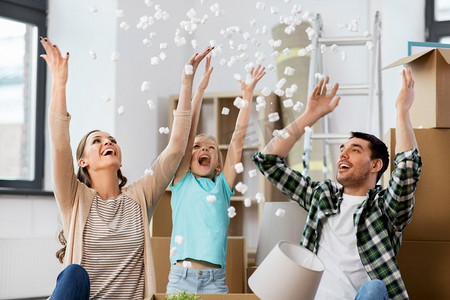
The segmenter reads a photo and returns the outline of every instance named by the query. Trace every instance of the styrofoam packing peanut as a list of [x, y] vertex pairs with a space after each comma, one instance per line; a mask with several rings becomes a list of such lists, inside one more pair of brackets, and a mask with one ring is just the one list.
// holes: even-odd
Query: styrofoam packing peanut
[[111, 101], [111, 97], [110, 97], [107, 95], [102, 95], [101, 98], [106, 102], [110, 102]]
[[125, 107], [123, 106], [119, 106], [117, 110], [118, 114], [121, 115], [125, 112]]
[[345, 51], [341, 51], [341, 60], [344, 60], [342, 61], [346, 60], [347, 56]]
[[274, 39], [269, 39], [268, 42], [271, 47], [275, 46], [274, 45], [274, 41], [275, 43]]
[[154, 171], [150, 168], [148, 168], [144, 170], [144, 174], [151, 176], [152, 176], [154, 175]]
[[251, 199], [249, 198], [245, 198], [244, 201], [244, 206], [246, 207], [250, 207], [251, 205]]
[[164, 42], [160, 43], [159, 47], [161, 50], [169, 48], [168, 47], [168, 43], [167, 42]]
[[292, 99], [287, 99], [283, 101], [283, 106], [286, 108], [292, 107], [294, 104]]
[[321, 52], [322, 54], [326, 53], [327, 48], [325, 44], [321, 44], [320, 47]]
[[193, 73], [193, 65], [185, 65], [185, 69], [184, 67], [185, 73], [187, 75], [192, 75]]
[[196, 40], [194, 39], [192, 40], [191, 41], [191, 45], [193, 49], [197, 49], [198, 44]]
[[356, 19], [355, 19], [351, 21], [350, 26], [350, 31], [353, 32], [358, 32], [359, 28], [359, 21]]
[[283, 87], [287, 80], [285, 79], [287, 78], [282, 78], [276, 83], [275, 87], [279, 89], [281, 89]]
[[144, 0], [144, 3], [148, 6], [146, 7], [151, 7], [155, 4], [150, 0]]
[[257, 47], [261, 46], [260, 45], [260, 42], [255, 38], [254, 38], [251, 40], [253, 44]]
[[284, 209], [278, 208], [275, 213], [276, 216], [282, 218], [283, 218], [286, 212]]
[[256, 111], [258, 112], [262, 110], [266, 107], [266, 103], [259, 103], [257, 104], [256, 105]]
[[270, 71], [274, 71], [276, 69], [274, 65], [273, 64], [269, 64], [267, 67], [268, 70]]
[[241, 53], [239, 56], [240, 60], [243, 62], [247, 61], [249, 58], [249, 56], [245, 53]]
[[149, 35], [150, 38], [152, 38], [156, 37], [157, 33], [155, 32], [150, 32]]
[[153, 56], [155, 57], [151, 57], [150, 62], [151, 65], [157, 65], [159, 64], [161, 59], [157, 56]]
[[117, 51], [114, 51], [111, 56], [111, 60], [113, 61], [117, 61], [119, 59], [120, 55]]
[[227, 62], [227, 66], [230, 67], [231, 67], [235, 64], [237, 60], [236, 61], [236, 57], [232, 56], [234, 57], [231, 57], [229, 61]]
[[330, 50], [334, 53], [336, 53], [338, 50], [338, 46], [336, 44], [332, 44], [330, 47]]
[[289, 98], [293, 97], [294, 93], [292, 89], [288, 87], [288, 88], [285, 89], [285, 97]]
[[91, 58], [95, 60], [97, 57], [97, 55], [95, 51], [91, 50], [89, 50], [89, 54], [91, 57]]
[[183, 267], [186, 268], [192, 268], [192, 263], [189, 261], [183, 261]]
[[282, 45], [282, 41], [280, 40], [275, 40], [273, 43], [273, 47], [276, 48], [280, 47]]
[[299, 55], [297, 56], [305, 56], [306, 55], [308, 51], [304, 48], [303, 48], [299, 50], [297, 54]]
[[278, 112], [273, 112], [275, 113], [270, 113], [268, 116], [269, 123], [270, 122], [275, 122], [279, 120], [280, 118]]
[[159, 129], [159, 133], [162, 134], [168, 134], [169, 132], [169, 128], [167, 127], [160, 127]]
[[200, 0], [201, 5], [205, 4], [208, 0]]
[[164, 61], [167, 57], [166, 53], [164, 52], [160, 52], [159, 57], [161, 61]]
[[234, 212], [228, 212], [228, 217], [230, 218], [234, 218], [236, 216], [236, 212], [232, 211]]
[[299, 101], [298, 100], [294, 106], [293, 105], [293, 110], [297, 112], [300, 112], [304, 106], [305, 105], [301, 102]]
[[230, 109], [226, 107], [223, 107], [222, 110], [221, 114], [224, 115], [229, 115]]
[[115, 14], [116, 12], [116, 17], [119, 18], [125, 17], [124, 16], [124, 10], [122, 9], [116, 9]]
[[209, 16], [206, 14], [205, 14], [200, 21], [201, 24], [206, 24], [209, 19]]
[[261, 91], [262, 94], [267, 97], [268, 96], [271, 94], [271, 90], [267, 87], [264, 87]]
[[367, 41], [366, 43], [366, 47], [368, 50], [372, 50], [373, 48], [373, 42], [371, 41]]
[[211, 194], [206, 197], [207, 202], [211, 202], [211, 203], [216, 201], [216, 197], [215, 195], [211, 195]]
[[314, 76], [317, 80], [321, 80], [324, 79], [325, 75], [324, 75], [320, 73], [315, 73]]
[[244, 32], [242, 35], [243, 39], [247, 41], [250, 39], [250, 34], [248, 32]]
[[240, 162], [236, 164], [235, 163], [234, 167], [237, 173], [239, 174], [243, 172], [244, 171], [244, 167], [242, 163], [243, 162]]
[[220, 65], [222, 66], [226, 64], [227, 64], [227, 60], [224, 58], [222, 58], [219, 62]]
[[242, 106], [242, 100], [244, 100], [240, 97], [236, 97], [234, 101], [233, 100], [233, 105], [238, 108], [240, 109]]
[[230, 49], [234, 50], [236, 48], [235, 43], [235, 41], [233, 40], [229, 40], [229, 45]]
[[273, 6], [270, 8], [271, 14], [278, 14], [279, 12], [279, 8], [277, 6]]
[[279, 132], [279, 136], [284, 139], [287, 139], [290, 135], [288, 131], [286, 130], [288, 129], [283, 129]]
[[150, 98], [148, 101], [147, 99], [147, 104], [150, 110], [154, 110], [156, 107], [154, 103]]
[[151, 82], [147, 81], [143, 81], [141, 85], [141, 90], [142, 92], [150, 90], [151, 86]]
[[291, 67], [287, 66], [284, 71], [284, 74], [289, 76], [293, 76], [295, 72], [295, 69]]
[[174, 241], [175, 243], [180, 245], [184, 243], [184, 237], [180, 235], [176, 235], [174, 239]]
[[142, 44], [148, 47], [152, 45], [152, 43], [150, 39], [148, 38], [144, 38], [142, 42], [144, 43]]
[[307, 126], [304, 128], [305, 133], [308, 134], [312, 134], [313, 131], [311, 127]]
[[245, 108], [249, 106], [249, 101], [250, 100], [242, 99], [241, 104], [241, 108]]
[[296, 84], [292, 84], [290, 88], [291, 88], [294, 93], [298, 90], [298, 86]]
[[186, 38], [182, 36], [175, 36], [174, 43], [175, 41], [176, 46], [180, 47], [181, 46], [185, 44], [186, 44]]
[[280, 89], [275, 89], [274, 92], [275, 94], [281, 97], [284, 95], [284, 90]]
[[236, 211], [235, 207], [233, 206], [229, 206], [231, 207], [228, 207], [227, 211], [229, 212], [233, 212]]
[[191, 19], [195, 17], [196, 16], [196, 12], [194, 8], [190, 8], [188, 12], [186, 14], [187, 17]]
[[215, 47], [217, 44], [216, 40], [210, 40], [209, 43], [210, 46]]
[[235, 80], [239, 81], [243, 78], [242, 77], [240, 74], [236, 73], [235, 73], [233, 77]]
[[253, 170], [249, 170], [248, 173], [250, 177], [251, 178], [256, 176], [257, 174], [257, 173], [256, 169], [251, 169]]
[[295, 27], [291, 25], [290, 25], [286, 27], [285, 26], [284, 32], [288, 35], [290, 35], [295, 32]]
[[265, 201], [265, 199], [264, 194], [263, 194], [259, 192], [257, 193], [256, 193], [255, 197], [257, 201], [257, 203], [261, 203]]
[[255, 25], [256, 27], [256, 20], [255, 19], [251, 19], [249, 22], [250, 26], [254, 27]]
[[256, 98], [256, 102], [259, 104], [264, 103], [265, 105], [265, 102], [266, 104], [265, 97], [261, 96], [257, 96]]
[[176, 247], [172, 247], [170, 250], [170, 256], [174, 256], [177, 252], [177, 248]]
[[242, 194], [244, 194], [248, 189], [247, 185], [243, 184], [245, 183], [239, 182], [238, 182], [235, 187], [236, 190]]
[[256, 2], [256, 9], [261, 11], [265, 9], [265, 5], [267, 5], [263, 2]]
[[98, 7], [95, 5], [91, 5], [90, 4], [89, 9], [92, 13], [94, 13], [98, 12]]
[[287, 48], [284, 48], [283, 51], [284, 55], [289, 56], [291, 53], [291, 49]]
[[309, 41], [310, 40], [312, 40], [316, 35], [316, 31], [311, 27], [307, 27], [305, 30], [306, 34], [307, 33]]
[[119, 26], [120, 28], [124, 30], [128, 30], [130, 27], [128, 23], [124, 21], [122, 21]]
[[279, 51], [275, 51], [271, 53], [271, 57], [275, 59], [280, 55], [280, 52]]

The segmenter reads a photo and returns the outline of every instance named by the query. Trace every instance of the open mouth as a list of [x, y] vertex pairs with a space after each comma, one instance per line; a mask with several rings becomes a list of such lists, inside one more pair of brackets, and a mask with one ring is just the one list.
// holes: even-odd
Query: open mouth
[[207, 155], [203, 155], [199, 157], [198, 161], [201, 166], [209, 166], [210, 164], [210, 157]]
[[115, 151], [112, 149], [108, 149], [104, 151], [102, 155], [105, 156], [115, 155]]
[[340, 163], [339, 164], [339, 169], [341, 170], [345, 170], [350, 168], [350, 165], [346, 163], [342, 163], [344, 162]]

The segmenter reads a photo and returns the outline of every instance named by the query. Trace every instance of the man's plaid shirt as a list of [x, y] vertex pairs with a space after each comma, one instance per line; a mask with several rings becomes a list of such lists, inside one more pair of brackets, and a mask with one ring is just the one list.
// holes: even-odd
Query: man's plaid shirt
[[[380, 185], [368, 192], [368, 198], [357, 207], [353, 217], [354, 224], [357, 228], [357, 245], [360, 258], [367, 272], [371, 279], [381, 279], [386, 285], [390, 299], [409, 299], [405, 288], [396, 259], [401, 243], [402, 233], [411, 220], [414, 206], [414, 193], [419, 177], [422, 163], [417, 149], [413, 149], [397, 154], [394, 161], [395, 167], [387, 188], [382, 190]], [[328, 180], [323, 182], [313, 181], [299, 172], [288, 167], [283, 157], [275, 155], [256, 153], [253, 160], [264, 176], [290, 199], [299, 203], [308, 213], [308, 217], [300, 244], [317, 254], [322, 226], [324, 219], [339, 213], [342, 200], [343, 188], [334, 181]]]

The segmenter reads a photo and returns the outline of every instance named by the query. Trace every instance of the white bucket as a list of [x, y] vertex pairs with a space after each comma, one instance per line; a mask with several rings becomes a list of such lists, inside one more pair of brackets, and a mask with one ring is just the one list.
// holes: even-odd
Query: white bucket
[[271, 300], [275, 299], [286, 300], [313, 300], [314, 298], [324, 270], [324, 266], [321, 260], [311, 251], [297, 244], [286, 241], [279, 241], [263, 261], [257, 268], [248, 281], [249, 286], [256, 295], [263, 300]]

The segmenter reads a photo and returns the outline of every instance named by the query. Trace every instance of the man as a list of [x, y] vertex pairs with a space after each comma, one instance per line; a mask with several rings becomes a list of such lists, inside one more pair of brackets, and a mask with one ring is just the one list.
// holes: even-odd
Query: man
[[421, 161], [417, 144], [410, 120], [409, 111], [414, 99], [414, 83], [410, 69], [402, 71], [402, 87], [396, 102], [396, 128], [395, 167], [388, 188], [383, 190], [376, 183], [389, 164], [387, 146], [373, 135], [361, 133], [352, 133], [352, 137], [342, 145], [337, 164], [337, 183], [330, 180], [322, 182], [313, 181], [287, 166], [285, 159], [294, 144], [304, 133], [304, 128], [313, 124], [337, 107], [340, 97], [336, 97], [338, 83], [328, 96], [326, 86], [329, 79], [321, 80], [310, 97], [304, 113], [291, 123], [287, 128], [289, 134], [288, 138], [276, 137], [263, 149], [262, 153], [256, 153], [253, 159], [262, 173], [290, 199], [295, 201], [309, 213], [303, 234], [301, 245], [316, 253], [324, 263], [325, 269], [315, 299], [405, 299], [409, 298], [396, 261], [396, 255], [400, 247], [402, 233], [411, 220], [414, 204], [414, 193], [420, 174]]

